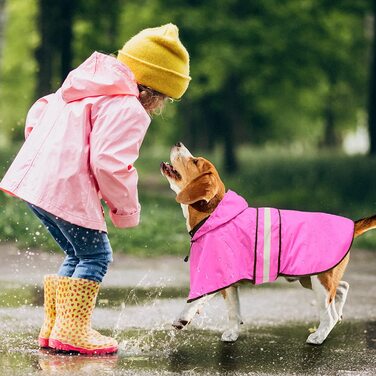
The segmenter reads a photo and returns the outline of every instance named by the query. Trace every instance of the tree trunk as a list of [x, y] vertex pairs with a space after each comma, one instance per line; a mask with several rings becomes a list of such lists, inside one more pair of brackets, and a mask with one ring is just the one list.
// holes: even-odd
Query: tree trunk
[[72, 28], [75, 4], [73, 0], [39, 0], [39, 17], [38, 22], [40, 38], [40, 44], [35, 53], [38, 66], [36, 93], [37, 98], [41, 97], [51, 92], [57, 88], [53, 85], [53, 81], [63, 81], [72, 68], [72, 38], [73, 40]]
[[224, 168], [227, 173], [232, 174], [238, 170], [238, 164], [236, 154], [236, 137], [235, 137], [237, 125], [241, 122], [241, 112], [242, 110], [238, 103], [237, 98], [234, 94], [237, 90], [241, 81], [236, 75], [231, 75], [228, 79], [224, 91], [226, 107], [227, 107], [225, 112], [219, 115], [222, 122], [222, 131], [225, 155], [224, 156]]
[[227, 173], [231, 174], [235, 173], [238, 169], [238, 165], [236, 156], [235, 151], [235, 147], [233, 123], [231, 122], [226, 123], [228, 124], [224, 124], [224, 148], [225, 152], [224, 159], [224, 168]]
[[39, 0], [39, 16], [38, 22], [40, 37], [40, 44], [36, 50], [35, 54], [38, 66], [36, 93], [36, 98], [39, 98], [51, 92], [52, 90], [52, 75], [53, 71], [54, 49], [55, 43], [57, 43], [56, 37], [55, 26], [58, 21], [57, 16], [58, 11], [56, 7], [56, 0]]
[[181, 135], [178, 136], [178, 139], [174, 140], [176, 142], [181, 141], [189, 148], [193, 151], [197, 146], [197, 138], [196, 129], [197, 119], [194, 112], [194, 104], [188, 99], [180, 104], [181, 108], [179, 120], [183, 125]]
[[331, 148], [331, 149], [339, 147], [340, 143], [340, 138], [339, 140], [338, 136], [335, 131], [335, 115], [329, 100], [329, 102], [324, 112], [324, 133], [323, 138], [320, 144], [320, 147], [325, 148]]
[[368, 123], [370, 142], [370, 155], [376, 155], [376, 3], [374, 0], [373, 5], [373, 36], [371, 57], [370, 70], [369, 88], [368, 109]]
[[73, 26], [74, 0], [59, 0], [60, 10], [60, 42], [61, 55], [60, 62], [61, 62], [60, 69], [60, 75], [61, 81], [64, 81], [66, 77], [72, 68], [72, 45], [73, 35], [72, 30]]

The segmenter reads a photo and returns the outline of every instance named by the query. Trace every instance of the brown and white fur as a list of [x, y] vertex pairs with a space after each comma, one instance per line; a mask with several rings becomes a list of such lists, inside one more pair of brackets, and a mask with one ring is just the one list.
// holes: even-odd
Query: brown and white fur
[[[171, 188], [176, 194], [176, 201], [181, 204], [183, 214], [186, 219], [187, 230], [191, 231], [198, 224], [212, 213], [225, 195], [225, 187], [214, 165], [206, 159], [201, 157], [194, 157], [182, 143], [178, 143], [172, 148], [170, 156], [171, 163], [161, 163], [161, 172], [167, 179]], [[314, 344], [322, 344], [337, 322], [342, 319], [342, 314], [349, 288], [349, 284], [341, 279], [349, 260], [349, 252], [341, 263], [330, 270], [314, 276], [292, 279], [288, 280], [299, 280], [304, 287], [312, 289], [316, 296], [319, 308], [320, 323], [318, 329], [307, 338], [307, 343]], [[233, 285], [220, 291], [225, 300], [228, 311], [229, 325], [227, 329], [222, 335], [222, 341], [229, 342], [236, 341], [239, 335], [240, 325], [242, 323], [237, 285]], [[173, 324], [174, 328], [181, 329], [191, 322], [196, 313], [198, 313], [203, 305], [216, 294], [210, 294], [187, 304]], [[361, 219], [355, 222], [354, 238], [373, 228], [376, 228], [376, 215], [368, 218]]]

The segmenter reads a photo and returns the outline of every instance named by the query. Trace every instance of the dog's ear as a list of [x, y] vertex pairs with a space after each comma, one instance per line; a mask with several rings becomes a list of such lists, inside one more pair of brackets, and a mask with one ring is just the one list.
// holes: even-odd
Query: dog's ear
[[209, 172], [201, 175], [196, 178], [191, 182], [184, 187], [181, 192], [177, 195], [176, 200], [178, 203], [185, 204], [189, 205], [201, 200], [208, 202], [218, 193], [218, 185], [216, 181], [216, 178], [213, 173]]

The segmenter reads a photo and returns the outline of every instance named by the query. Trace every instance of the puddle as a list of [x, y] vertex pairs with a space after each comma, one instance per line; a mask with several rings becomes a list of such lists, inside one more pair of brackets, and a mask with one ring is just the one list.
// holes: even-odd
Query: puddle
[[[305, 339], [308, 334], [306, 324], [298, 324], [273, 327], [245, 328], [238, 342], [231, 344], [221, 343], [219, 332], [204, 330], [187, 330], [180, 332], [169, 330], [153, 330], [135, 329], [117, 332], [117, 338], [120, 344], [120, 350], [116, 355], [95, 357], [61, 354], [38, 349], [35, 339], [37, 335], [36, 331], [23, 334], [3, 333], [0, 348], [0, 374], [24, 375], [63, 374], [83, 375], [95, 373], [99, 375], [204, 375], [208, 374], [227, 375], [339, 375], [374, 375], [376, 371], [376, 350], [374, 344], [376, 337], [376, 322], [348, 322], [338, 326], [323, 346], [311, 346], [304, 343]], [[102, 331], [110, 335], [112, 331]]]

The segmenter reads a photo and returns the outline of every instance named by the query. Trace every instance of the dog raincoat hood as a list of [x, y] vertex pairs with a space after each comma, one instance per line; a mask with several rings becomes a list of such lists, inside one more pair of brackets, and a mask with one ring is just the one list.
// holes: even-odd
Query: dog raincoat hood
[[189, 301], [219, 290], [242, 280], [249, 280], [256, 284], [274, 281], [279, 276], [303, 276], [316, 274], [330, 269], [339, 263], [347, 254], [352, 243], [354, 228], [354, 222], [349, 219], [331, 214], [303, 212], [270, 208], [250, 208], [244, 198], [229, 190], [216, 209], [209, 218], [192, 237], [190, 256], [190, 288]]

